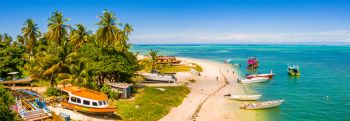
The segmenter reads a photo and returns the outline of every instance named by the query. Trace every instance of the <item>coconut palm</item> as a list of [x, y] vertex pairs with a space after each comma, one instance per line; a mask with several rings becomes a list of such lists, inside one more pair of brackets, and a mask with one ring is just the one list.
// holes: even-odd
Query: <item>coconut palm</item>
[[24, 25], [21, 30], [25, 41], [22, 42], [24, 43], [20, 43], [24, 45], [25, 45], [28, 51], [30, 56], [33, 55], [33, 50], [38, 37], [40, 37], [41, 34], [37, 24], [35, 24], [35, 22], [31, 19], [27, 19], [24, 24]]
[[67, 42], [63, 40], [66, 39], [67, 33], [67, 28], [69, 28], [69, 26], [64, 24], [70, 19], [67, 19], [63, 18], [63, 14], [60, 12], [57, 11], [52, 14], [52, 15], [48, 20], [49, 24], [48, 25], [48, 32], [46, 34], [46, 38], [50, 41], [57, 42], [55, 43], [64, 44], [61, 42]]
[[11, 45], [12, 40], [13, 40], [11, 36], [9, 36], [6, 32], [3, 36], [3, 42], [7, 45]]
[[76, 24], [76, 29], [73, 28], [70, 35], [70, 42], [72, 45], [74, 49], [75, 50], [81, 47], [84, 43], [88, 42], [91, 38], [90, 33], [91, 35], [91, 32], [87, 32], [85, 27], [81, 24]]
[[25, 41], [23, 36], [19, 35], [17, 35], [17, 41], [22, 47], [25, 43]]
[[152, 69], [154, 69], [156, 66], [156, 64], [158, 52], [157, 50], [150, 50], [149, 54], [148, 55], [148, 56], [151, 60], [152, 65]]
[[114, 44], [117, 39], [117, 35], [119, 31], [118, 27], [115, 25], [117, 24], [116, 21], [117, 19], [111, 11], [109, 11], [105, 10], [103, 16], [99, 16], [101, 22], [97, 23], [98, 27], [98, 29], [96, 33], [96, 38], [98, 42], [98, 44], [102, 47], [108, 47], [108, 45], [114, 45]]

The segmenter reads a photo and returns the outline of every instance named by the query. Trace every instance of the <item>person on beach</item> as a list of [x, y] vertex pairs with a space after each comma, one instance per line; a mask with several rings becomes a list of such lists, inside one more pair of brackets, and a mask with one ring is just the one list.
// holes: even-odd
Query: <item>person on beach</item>
[[219, 78], [218, 79], [218, 75], [216, 78], [217, 82]]
[[235, 73], [233, 69], [233, 75]]

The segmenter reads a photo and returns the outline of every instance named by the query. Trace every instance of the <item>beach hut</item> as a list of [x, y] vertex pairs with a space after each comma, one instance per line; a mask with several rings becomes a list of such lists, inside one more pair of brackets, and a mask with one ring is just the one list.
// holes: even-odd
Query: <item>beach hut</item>
[[132, 88], [132, 84], [126, 83], [109, 83], [109, 84], [112, 88], [112, 90], [114, 90], [118, 92], [119, 92], [120, 96], [120, 98], [125, 98], [123, 99], [131, 97]]
[[176, 59], [176, 57], [174, 56], [157, 56], [157, 63], [164, 64], [170, 63], [171, 64], [178, 64], [182, 61]]

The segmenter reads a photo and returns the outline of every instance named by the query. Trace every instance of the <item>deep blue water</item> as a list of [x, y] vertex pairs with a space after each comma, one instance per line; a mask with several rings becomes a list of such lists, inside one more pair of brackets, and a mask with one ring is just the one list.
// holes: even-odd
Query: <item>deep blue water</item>
[[[267, 100], [282, 99], [286, 100], [280, 107], [264, 110], [269, 118], [268, 120], [284, 120], [288, 121], [305, 120], [318, 121], [323, 120], [327, 121], [344, 120], [350, 120], [350, 46], [297, 46], [275, 45], [134, 45], [132, 49], [135, 52], [139, 52], [146, 55], [150, 49], [159, 50], [160, 55], [170, 55], [188, 57], [207, 59], [222, 62], [230, 57], [234, 63], [240, 63], [244, 65], [239, 69], [243, 75], [247, 73], [253, 73], [245, 68], [247, 57], [252, 56], [259, 56], [260, 66], [255, 72], [268, 73], [271, 69], [276, 75], [273, 80], [265, 83], [244, 85], [246, 88], [250, 88], [263, 95], [262, 100]], [[289, 77], [287, 73], [287, 64], [298, 64], [301, 68], [301, 76], [298, 78]]]

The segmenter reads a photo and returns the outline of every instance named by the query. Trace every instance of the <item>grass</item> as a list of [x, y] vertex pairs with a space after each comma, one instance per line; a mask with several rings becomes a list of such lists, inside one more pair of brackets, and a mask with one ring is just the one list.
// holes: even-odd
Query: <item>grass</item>
[[157, 87], [159, 88], [163, 88], [166, 90], [162, 91], [160, 90], [155, 87], [146, 87], [138, 91], [138, 93], [134, 99], [122, 100], [120, 100], [116, 101], [116, 105], [118, 109], [117, 111], [117, 115], [118, 115], [123, 119], [121, 120], [132, 121], [156, 121], [160, 119], [168, 113], [172, 107], [175, 107], [181, 104], [183, 100], [190, 91], [188, 87], [184, 86], [178, 86], [176, 87]]

